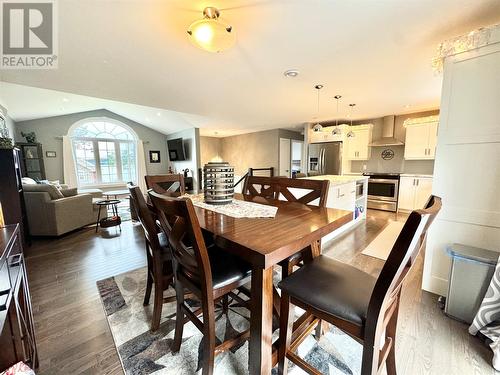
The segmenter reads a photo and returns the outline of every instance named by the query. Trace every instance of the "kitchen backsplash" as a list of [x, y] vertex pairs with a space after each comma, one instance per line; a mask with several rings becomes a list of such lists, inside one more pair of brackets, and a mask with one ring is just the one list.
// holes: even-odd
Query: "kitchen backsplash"
[[[387, 146], [385, 147], [373, 147], [371, 151], [371, 158], [366, 161], [351, 161], [351, 172], [365, 172], [363, 166], [366, 166], [366, 171], [384, 173], [429, 174], [429, 175], [433, 174], [434, 164], [434, 160], [404, 160], [404, 146]], [[382, 157], [382, 152], [388, 149], [392, 150], [394, 153], [394, 157], [390, 160], [384, 160]]]

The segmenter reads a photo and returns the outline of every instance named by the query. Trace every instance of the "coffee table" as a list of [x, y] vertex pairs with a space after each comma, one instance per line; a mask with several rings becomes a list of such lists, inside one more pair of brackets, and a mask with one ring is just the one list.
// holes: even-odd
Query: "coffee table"
[[114, 197], [114, 199], [118, 199], [118, 196], [129, 196], [130, 194], [129, 190], [128, 189], [125, 189], [121, 190], [115, 190], [103, 192], [103, 196], [105, 196], [109, 199], [112, 199], [109, 197]]

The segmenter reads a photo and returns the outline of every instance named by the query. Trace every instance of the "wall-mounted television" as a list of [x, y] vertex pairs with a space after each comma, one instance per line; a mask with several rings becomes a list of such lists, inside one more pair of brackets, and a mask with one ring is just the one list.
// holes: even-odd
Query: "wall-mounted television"
[[170, 161], [182, 161], [186, 160], [186, 156], [183, 143], [183, 139], [181, 138], [176, 138], [178, 139], [167, 140], [167, 143], [169, 158]]

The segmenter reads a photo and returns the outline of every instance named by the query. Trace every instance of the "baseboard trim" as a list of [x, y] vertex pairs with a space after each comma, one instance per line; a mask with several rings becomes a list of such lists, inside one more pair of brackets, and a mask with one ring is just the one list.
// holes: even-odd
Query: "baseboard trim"
[[441, 278], [436, 276], [431, 276], [428, 278], [424, 278], [422, 285], [422, 289], [429, 292], [439, 295], [445, 296], [447, 295], [448, 285], [448, 279]]

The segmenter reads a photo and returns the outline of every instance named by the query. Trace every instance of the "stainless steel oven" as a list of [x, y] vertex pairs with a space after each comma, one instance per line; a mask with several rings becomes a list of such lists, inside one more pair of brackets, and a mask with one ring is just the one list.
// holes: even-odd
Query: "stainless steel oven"
[[390, 211], [397, 211], [397, 205], [399, 190], [399, 174], [382, 174], [374, 173], [372, 174], [365, 174], [369, 176], [368, 185], [368, 208]]

